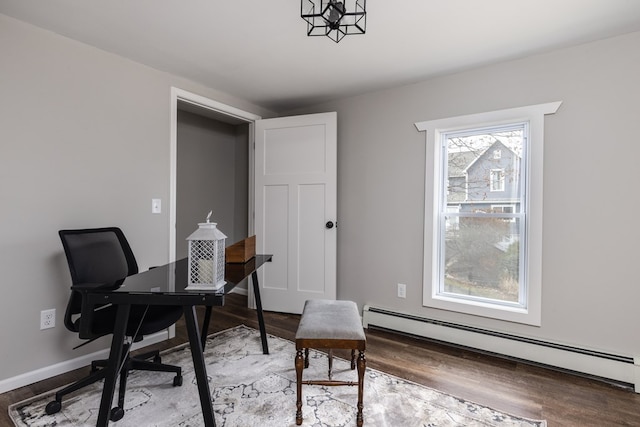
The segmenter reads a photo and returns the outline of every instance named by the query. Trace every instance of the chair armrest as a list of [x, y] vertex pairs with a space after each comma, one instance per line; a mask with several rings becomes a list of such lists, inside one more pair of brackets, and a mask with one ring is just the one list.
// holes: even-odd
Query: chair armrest
[[[71, 286], [72, 291], [82, 294], [79, 328], [78, 332], [81, 339], [92, 339], [96, 337], [91, 330], [91, 326], [93, 322], [93, 316], [95, 308], [95, 304], [90, 304], [87, 300], [87, 294], [97, 291], [108, 291], [118, 289], [124, 281], [124, 278], [115, 282], [107, 283], [77, 283]], [[101, 306], [105, 304], [97, 304]]]

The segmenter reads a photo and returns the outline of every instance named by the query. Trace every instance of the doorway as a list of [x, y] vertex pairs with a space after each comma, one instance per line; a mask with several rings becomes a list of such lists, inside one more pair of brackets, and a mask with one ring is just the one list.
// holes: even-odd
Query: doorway
[[[253, 151], [248, 148], [253, 141], [253, 123], [261, 117], [177, 88], [171, 88], [171, 156], [169, 216], [170, 235], [169, 250], [170, 262], [188, 256], [186, 239], [197, 227], [198, 222], [204, 222], [209, 211], [213, 211], [212, 219], [228, 237], [227, 245], [253, 234], [253, 198], [248, 196], [253, 193]], [[239, 287], [246, 289], [246, 282]]]
[[[272, 254], [276, 260], [259, 271], [264, 310], [300, 312], [304, 298], [336, 298], [336, 194], [337, 126], [336, 113], [323, 113], [263, 120], [258, 116], [176, 88], [172, 88], [171, 109], [170, 260], [176, 260], [180, 249], [177, 245], [177, 239], [185, 239], [206, 216], [209, 210], [214, 209], [213, 217], [223, 232], [239, 230], [230, 240], [256, 234], [256, 252]], [[233, 125], [247, 125], [243, 130], [223, 131], [247, 147], [246, 168], [235, 168], [235, 157], [231, 169], [224, 162], [218, 166], [223, 172], [210, 178], [208, 156], [197, 172], [189, 165], [185, 172], [192, 185], [178, 186], [178, 113], [194, 123], [199, 122], [204, 128], [216, 129], [216, 135], [224, 126], [204, 119], [207, 118]], [[205, 200], [183, 224], [178, 226], [178, 192], [191, 195], [191, 203], [211, 191], [210, 186], [230, 186], [227, 176], [243, 173], [248, 180], [246, 184], [246, 222], [234, 224], [233, 220], [225, 221], [223, 217], [242, 216], [242, 204], [228, 198], [223, 203], [235, 206], [229, 210], [205, 206], [219, 202]], [[249, 308], [255, 308], [253, 290], [244, 283]], [[226, 149], [227, 153], [234, 152], [238, 148]], [[249, 135], [246, 139], [238, 135]]]
[[178, 142], [177, 146], [176, 215], [176, 258], [180, 259], [188, 256], [188, 247], [186, 239], [197, 227], [198, 223], [205, 222], [208, 212], [212, 211], [211, 219], [227, 237], [227, 244], [233, 243], [248, 236], [248, 124], [230, 124], [192, 112], [183, 110], [179, 102], [178, 108], [177, 127]]

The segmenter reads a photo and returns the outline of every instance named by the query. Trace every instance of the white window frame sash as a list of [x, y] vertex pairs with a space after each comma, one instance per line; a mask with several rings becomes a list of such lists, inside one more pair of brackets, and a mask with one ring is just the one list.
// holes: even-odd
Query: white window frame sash
[[[417, 130], [425, 133], [426, 138], [425, 163], [424, 257], [423, 282], [423, 306], [537, 326], [541, 325], [542, 263], [543, 181], [544, 116], [556, 113], [562, 101], [548, 103], [414, 123]], [[479, 300], [469, 300], [438, 294], [439, 272], [438, 266], [440, 253], [439, 248], [440, 227], [442, 227], [437, 210], [443, 193], [439, 190], [443, 184], [443, 169], [441, 137], [446, 133], [467, 129], [506, 125], [515, 122], [528, 122], [529, 128], [528, 141], [528, 152], [526, 169], [529, 175], [525, 182], [526, 188], [526, 199], [522, 201], [528, 211], [524, 233], [526, 237], [525, 253], [526, 265], [520, 266], [526, 285], [522, 306], [505, 305]]]
[[[490, 192], [501, 192], [505, 191], [505, 170], [501, 168], [490, 169]], [[494, 186], [494, 173], [499, 174], [497, 182], [499, 184], [497, 190]]]

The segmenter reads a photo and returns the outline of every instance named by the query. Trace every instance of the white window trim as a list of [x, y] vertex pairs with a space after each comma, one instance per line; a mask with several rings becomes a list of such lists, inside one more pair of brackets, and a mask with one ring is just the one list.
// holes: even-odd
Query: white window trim
[[[544, 115], [555, 114], [562, 102], [554, 102], [495, 111], [414, 123], [416, 128], [426, 134], [425, 166], [425, 200], [423, 306], [537, 326], [541, 326], [542, 255], [543, 189]], [[527, 156], [529, 176], [527, 180], [527, 204], [529, 208], [526, 234], [527, 238], [526, 252], [528, 261], [525, 270], [527, 287], [526, 291], [526, 307], [511, 307], [438, 295], [438, 216], [435, 210], [438, 205], [439, 189], [442, 185], [441, 144], [437, 143], [443, 133], [470, 128], [505, 125], [515, 122], [529, 122], [529, 152]]]

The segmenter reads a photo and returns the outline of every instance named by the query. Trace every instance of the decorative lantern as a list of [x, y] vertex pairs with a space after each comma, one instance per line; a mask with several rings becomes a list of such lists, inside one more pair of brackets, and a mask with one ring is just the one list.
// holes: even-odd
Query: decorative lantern
[[187, 238], [189, 247], [188, 262], [189, 267], [188, 282], [187, 290], [218, 290], [224, 286], [226, 282], [224, 279], [225, 271], [225, 243], [226, 235], [216, 228], [217, 223], [211, 223], [210, 219], [212, 212], [209, 212], [205, 223], [198, 223], [199, 228]]

